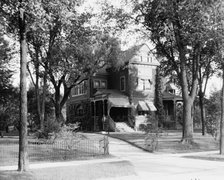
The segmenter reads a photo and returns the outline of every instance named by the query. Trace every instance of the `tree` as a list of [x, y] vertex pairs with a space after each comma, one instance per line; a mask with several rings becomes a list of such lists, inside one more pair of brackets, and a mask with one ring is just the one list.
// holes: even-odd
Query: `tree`
[[199, 63], [199, 75], [198, 73], [199, 81], [199, 90], [198, 94], [199, 98], [199, 102], [201, 117], [202, 131], [202, 135], [205, 135], [205, 117], [204, 102], [205, 92], [207, 88], [207, 84], [209, 79], [215, 72], [215, 68], [214, 61], [216, 57], [216, 51], [215, 49], [216, 47], [214, 39], [210, 40], [212, 41], [207, 41], [204, 47], [202, 47], [202, 52], [200, 56]]
[[[41, 51], [40, 49], [43, 45], [39, 35], [36, 35], [36, 36], [32, 34], [34, 32], [30, 31], [27, 35], [28, 47], [31, 60], [27, 67], [28, 67], [28, 71], [31, 78], [33, 84], [35, 88], [35, 94], [36, 102], [35, 100], [36, 108], [36, 115], [39, 125], [40, 130], [43, 132], [44, 130], [45, 109], [45, 102], [47, 87], [47, 75], [46, 71], [42, 70], [41, 72], [41, 57], [40, 55]], [[42, 99], [41, 96], [40, 92], [41, 86], [40, 88], [41, 78], [42, 80]], [[33, 74], [31, 71], [32, 66], [30, 67], [30, 63], [32, 63], [34, 70]]]
[[26, 24], [27, 22], [25, 17], [27, 17], [27, 10], [26, 12], [27, 5], [29, 6], [27, 2], [21, 0], [18, 2], [14, 0], [8, 1], [3, 0], [2, 2], [1, 0], [1, 7], [0, 12], [3, 18], [3, 24], [8, 33], [10, 33], [14, 35], [14, 36], [16, 40], [19, 36], [20, 48], [20, 114], [19, 137], [19, 152], [18, 167], [18, 171], [26, 171], [28, 168], [28, 164], [27, 143], [27, 106], [26, 73], [26, 59], [27, 55], [26, 50]]
[[27, 62], [26, 57], [27, 59], [26, 44], [26, 26], [24, 9], [22, 5], [22, 1], [20, 1], [19, 14], [19, 24], [20, 44], [20, 120], [19, 139], [19, 153], [18, 170], [21, 171], [26, 171], [28, 168], [28, 153], [27, 149], [28, 145], [27, 138], [27, 94], [26, 83]]
[[[31, 47], [30, 49], [37, 55], [34, 57], [37, 66], [38, 59], [45, 72], [48, 76], [48, 79], [52, 84], [54, 91], [54, 97], [52, 98], [55, 108], [55, 114], [56, 120], [60, 123], [64, 121], [61, 111], [69, 96], [71, 89], [86, 79], [89, 75], [93, 73], [98, 69], [104, 67], [106, 61], [111, 61], [116, 59], [116, 53], [119, 49], [119, 45], [117, 40], [98, 30], [92, 29], [86, 25], [91, 15], [87, 13], [77, 13], [78, 1], [69, 1], [65, 2], [61, 0], [56, 4], [50, 1], [47, 3], [38, 3], [38, 10], [41, 9], [41, 15], [37, 17], [34, 17], [36, 21], [34, 26], [32, 26], [28, 32]], [[63, 94], [61, 91], [63, 86]], [[36, 67], [36, 74], [38, 71]]]
[[220, 128], [221, 110], [220, 102], [221, 96], [221, 90], [217, 91], [212, 92], [208, 100], [206, 102], [205, 100], [205, 105], [206, 115], [207, 113], [205, 124], [207, 132], [213, 136], [218, 139], [220, 138]]
[[17, 118], [19, 114], [18, 111], [18, 105], [19, 107], [18, 98], [18, 93], [17, 89], [13, 87], [11, 79], [13, 72], [13, 71], [9, 69], [10, 61], [12, 57], [13, 54], [8, 41], [5, 37], [4, 34], [3, 30], [4, 28], [0, 25], [1, 26], [0, 35], [0, 93], [0, 131], [4, 131], [8, 125], [16, 125], [18, 128], [18, 122]]
[[163, 91], [162, 84], [162, 78], [160, 69], [158, 66], [156, 76], [155, 93], [155, 105], [157, 109], [156, 113], [158, 118], [158, 125], [161, 126], [162, 126], [162, 122], [164, 122], [165, 116], [163, 104], [162, 89]]
[[[215, 62], [216, 62], [218, 68], [222, 71], [222, 75], [223, 83], [224, 83], [224, 49], [223, 50], [224, 40], [223, 42], [224, 36], [224, 5], [223, 1], [219, 0], [217, 0], [209, 9], [211, 13], [208, 17], [209, 20], [215, 30], [214, 35], [216, 41], [215, 45], [216, 54], [216, 58]], [[223, 85], [221, 93], [221, 110], [220, 129], [220, 154], [223, 155], [224, 153], [224, 84]]]
[[168, 71], [174, 71], [177, 75], [181, 85], [183, 101], [183, 113], [184, 129], [182, 138], [182, 142], [191, 142], [193, 139], [193, 120], [192, 115], [193, 103], [196, 95], [198, 84], [198, 77], [199, 67], [198, 65], [202, 51], [202, 48], [211, 37], [211, 36], [215, 29], [207, 26], [211, 24], [210, 23], [206, 15], [210, 13], [208, 10], [213, 1], [205, 2], [201, 0], [197, 1], [192, 0], [188, 1], [176, 1], [174, 0], [170, 1], [166, 0], [162, 1], [153, 0], [151, 1], [144, 1], [141, 3], [136, 3], [135, 9], [137, 9], [140, 14], [137, 19], [144, 25], [146, 31], [150, 31], [150, 38], [156, 47], [158, 55], [160, 55], [162, 60], [162, 64]]

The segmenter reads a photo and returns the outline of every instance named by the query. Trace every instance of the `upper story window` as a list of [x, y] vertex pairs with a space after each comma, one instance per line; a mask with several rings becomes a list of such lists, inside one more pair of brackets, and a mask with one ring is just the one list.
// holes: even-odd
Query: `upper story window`
[[147, 55], [147, 62], [148, 62], [152, 63], [153, 59], [154, 58], [150, 55]]
[[106, 81], [101, 81], [101, 87], [102, 89], [106, 89], [107, 85]]
[[151, 88], [151, 81], [149, 79], [145, 79], [144, 82], [144, 89], [142, 90], [150, 90]]
[[120, 89], [121, 91], [125, 91], [126, 82], [125, 81], [125, 76], [122, 76], [120, 79]]
[[94, 88], [96, 88], [99, 89], [97, 88], [106, 89], [107, 87], [107, 81], [105, 80], [94, 80]]
[[100, 80], [94, 80], [94, 88], [100, 88]]
[[148, 79], [138, 79], [138, 89], [141, 90], [151, 90], [151, 81]]
[[86, 94], [87, 90], [86, 83], [84, 80], [83, 82], [73, 88], [73, 91], [72, 96], [74, 96]]

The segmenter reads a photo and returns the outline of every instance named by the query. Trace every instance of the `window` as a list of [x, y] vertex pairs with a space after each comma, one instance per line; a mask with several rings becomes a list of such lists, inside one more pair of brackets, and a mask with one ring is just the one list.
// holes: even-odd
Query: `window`
[[103, 89], [106, 89], [106, 81], [101, 81], [101, 86], [99, 86]]
[[100, 81], [98, 80], [94, 80], [94, 88], [99, 88], [100, 86]]
[[76, 115], [79, 116], [83, 116], [84, 115], [84, 111], [82, 106], [80, 105], [79, 105], [76, 110]]
[[139, 79], [138, 86], [139, 86], [139, 90], [150, 90], [151, 88], [151, 81], [148, 79]]
[[94, 88], [99, 88], [106, 89], [107, 85], [107, 81], [105, 80], [94, 80]]
[[145, 90], [150, 90], [151, 88], [151, 81], [148, 79], [147, 79], [143, 82], [145, 82]]
[[120, 79], [120, 89], [121, 91], [125, 91], [125, 77], [123, 75]]
[[84, 80], [83, 82], [73, 88], [73, 91], [72, 96], [74, 96], [86, 94], [87, 90], [86, 86], [86, 82]]

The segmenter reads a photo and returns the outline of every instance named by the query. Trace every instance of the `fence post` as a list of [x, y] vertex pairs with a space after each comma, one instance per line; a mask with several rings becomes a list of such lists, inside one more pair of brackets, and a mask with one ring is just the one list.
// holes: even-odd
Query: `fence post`
[[109, 153], [109, 142], [108, 137], [104, 136], [104, 155], [108, 155]]

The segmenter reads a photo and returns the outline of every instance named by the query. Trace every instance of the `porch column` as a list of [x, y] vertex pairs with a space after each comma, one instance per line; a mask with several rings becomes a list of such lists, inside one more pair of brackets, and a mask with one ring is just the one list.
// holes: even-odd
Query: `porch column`
[[103, 107], [102, 111], [102, 115], [103, 113], [102, 118], [102, 122], [103, 130], [105, 130], [105, 122], [106, 124], [105, 120], [106, 122], [105, 111], [105, 107], [104, 100], [102, 100], [102, 109]]
[[102, 113], [104, 117], [105, 114], [105, 107], [104, 100], [102, 100], [102, 106], [103, 110]]
[[94, 113], [94, 128], [93, 126], [95, 132], [96, 130], [96, 103], [97, 102], [93, 101], [93, 107], [94, 111], [93, 109]]
[[177, 129], [177, 125], [176, 114], [176, 100], [173, 100], [174, 107], [173, 108], [173, 112], [175, 124], [175, 129]]

